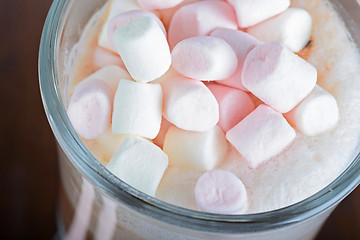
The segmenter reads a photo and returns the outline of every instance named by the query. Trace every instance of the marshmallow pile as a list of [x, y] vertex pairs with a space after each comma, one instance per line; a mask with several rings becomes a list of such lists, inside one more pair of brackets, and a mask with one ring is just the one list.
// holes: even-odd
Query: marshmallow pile
[[296, 130], [303, 135], [312, 136], [325, 133], [336, 126], [339, 116], [339, 112], [335, 98], [317, 84], [317, 71], [312, 65], [294, 53], [305, 47], [310, 40], [311, 26], [311, 17], [304, 9], [290, 8], [290, 0], [217, 0], [191, 1], [174, 0], [170, 1], [150, 0], [113, 0], [98, 41], [99, 46], [94, 52], [94, 65], [101, 68], [77, 85], [70, 101], [67, 112], [74, 129], [83, 139], [97, 139], [99, 144], [107, 143], [104, 139], [116, 139], [108, 149], [110, 157], [107, 169], [127, 184], [154, 197], [165, 172], [174, 168], [192, 169], [201, 173], [193, 191], [193, 196], [200, 210], [213, 213], [228, 214], [245, 214], [248, 200], [246, 189], [239, 177], [228, 171], [219, 169], [229, 150], [234, 147], [246, 160], [249, 168], [254, 169], [264, 164], [286, 149], [296, 137]]

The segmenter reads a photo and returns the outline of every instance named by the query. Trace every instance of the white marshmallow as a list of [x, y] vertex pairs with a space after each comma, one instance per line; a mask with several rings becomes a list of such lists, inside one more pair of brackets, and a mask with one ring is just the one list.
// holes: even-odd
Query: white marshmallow
[[204, 83], [184, 77], [177, 77], [179, 78], [169, 79], [163, 83], [164, 95], [164, 109], [163, 116], [171, 123], [180, 128], [185, 130], [202, 132], [207, 131], [216, 125], [219, 120], [219, 106], [214, 96]]
[[101, 135], [108, 128], [110, 124], [113, 96], [113, 92], [109, 85], [103, 81], [95, 78], [79, 83], [72, 96], [67, 111], [68, 116], [76, 132], [82, 137], [86, 139], [94, 139]]
[[124, 141], [120, 148], [113, 157], [107, 166], [107, 169], [117, 177], [131, 186], [151, 196], [155, 196], [155, 192], [168, 165], [168, 157], [161, 149], [154, 144], [138, 136], [128, 136]]
[[169, 129], [165, 137], [163, 150], [168, 155], [171, 166], [185, 167], [195, 169], [202, 171], [207, 171], [211, 170], [221, 162], [227, 152], [227, 143], [223, 131], [217, 126], [206, 132], [191, 132], [182, 130], [172, 125]]
[[265, 0], [227, 0], [234, 8], [235, 10], [239, 26], [243, 28], [246, 28], [254, 25], [274, 16], [286, 10], [290, 5], [290, 0], [271, 0], [273, 1]]
[[106, 49], [116, 53], [116, 49], [115, 48], [108, 38], [108, 24], [111, 19], [115, 16], [122, 13], [132, 10], [140, 8], [136, 0], [112, 0], [112, 1], [109, 6], [109, 12], [106, 18], [100, 34], [99, 37], [98, 41], [98, 45]]
[[310, 64], [292, 52], [279, 42], [270, 42], [258, 46], [252, 49], [245, 60], [242, 75], [242, 81], [244, 86], [252, 93], [266, 104], [280, 112], [285, 113], [292, 109], [313, 90], [316, 84], [317, 78], [317, 70]]
[[339, 111], [336, 99], [330, 94], [320, 87], [321, 86], [316, 85], [312, 92], [299, 104], [292, 110], [285, 115], [286, 119], [294, 126], [303, 134], [309, 136], [314, 136], [323, 133], [332, 129], [335, 127], [339, 119]]
[[233, 74], [228, 78], [217, 82], [224, 85], [240, 89], [244, 91], [248, 91], [243, 85], [241, 80], [241, 76], [244, 62], [248, 53], [255, 47], [263, 43], [252, 36], [242, 31], [238, 30], [222, 28], [219, 28], [215, 30], [209, 35], [216, 37], [224, 39], [233, 49], [237, 57], [238, 61], [238, 66], [234, 74]]
[[216, 37], [206, 36], [201, 36], [185, 39], [177, 44], [172, 51], [172, 63], [174, 68], [181, 74], [187, 77], [200, 80], [222, 80], [232, 75], [236, 70], [238, 63], [235, 53], [231, 46], [222, 39]]
[[203, 173], [195, 169], [188, 168], [172, 167], [169, 166], [166, 170], [164, 175], [160, 183], [156, 193], [156, 197], [166, 202], [182, 207], [190, 209], [197, 210], [197, 207], [195, 199], [194, 192], [195, 186], [198, 179], [201, 175]]
[[136, 134], [147, 138], [154, 139], [159, 132], [161, 123], [162, 109], [162, 90], [160, 84], [152, 84], [122, 80], [119, 83], [115, 96], [113, 109], [112, 124], [112, 129], [113, 133], [126, 134]]
[[262, 163], [277, 155], [282, 151], [292, 142], [296, 135], [295, 131], [288, 123], [281, 113], [277, 112], [268, 106], [263, 104], [261, 104], [251, 113], [226, 133], [226, 138], [238, 151], [247, 161], [250, 168], [255, 168]]
[[108, 23], [108, 38], [110, 42], [114, 45], [113, 42], [113, 35], [116, 30], [121, 26], [130, 21], [138, 17], [146, 16], [149, 17], [153, 18], [159, 25], [165, 36], [167, 35], [166, 30], [163, 24], [157, 15], [149, 11], [139, 9], [135, 9], [135, 10], [128, 11], [124, 13], [114, 16]]
[[312, 26], [312, 19], [310, 15], [306, 10], [298, 8], [289, 8], [284, 12], [272, 18], [258, 24], [247, 29], [247, 32], [253, 36], [264, 42], [276, 41], [280, 41], [287, 47], [294, 52], [298, 52], [306, 46], [310, 39], [311, 30]]
[[185, 0], [137, 0], [140, 6], [145, 9], [150, 10], [161, 9], [165, 9], [177, 6], [179, 4]]
[[144, 16], [136, 18], [119, 27], [115, 32], [113, 36], [114, 43], [118, 52], [122, 59], [127, 69], [135, 81], [148, 82], [160, 77], [167, 72], [171, 64], [171, 56], [169, 47], [166, 39], [158, 23], [151, 17]]
[[102, 159], [108, 162], [119, 149], [125, 139], [125, 138], [130, 135], [120, 134], [115, 134], [111, 131], [110, 127], [109, 129], [96, 139], [98, 145], [101, 150]]
[[161, 148], [163, 148], [164, 140], [167, 132], [170, 127], [173, 126], [173, 125], [164, 118], [162, 118], [160, 130], [158, 134], [154, 140], [153, 138], [153, 143], [160, 147]]

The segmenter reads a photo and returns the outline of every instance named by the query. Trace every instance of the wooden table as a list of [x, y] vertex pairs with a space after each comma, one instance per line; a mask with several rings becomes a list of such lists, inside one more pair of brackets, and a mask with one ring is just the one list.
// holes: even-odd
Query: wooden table
[[[58, 170], [55, 143], [44, 112], [40, 96], [38, 83], [37, 64], [38, 50], [41, 32], [46, 15], [51, 3], [51, 0], [0, 0], [0, 128], [0, 154], [1, 158], [0, 177], [0, 239], [50, 239], [56, 234], [55, 217], [55, 210], [58, 188]], [[360, 187], [343, 201], [326, 223], [317, 239], [360, 239]]]

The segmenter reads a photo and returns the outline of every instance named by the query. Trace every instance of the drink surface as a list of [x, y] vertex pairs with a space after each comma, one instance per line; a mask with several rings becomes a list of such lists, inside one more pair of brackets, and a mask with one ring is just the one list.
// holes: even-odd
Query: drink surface
[[[255, 213], [273, 210], [287, 206], [302, 200], [314, 194], [325, 187], [339, 175], [354, 158], [359, 151], [360, 139], [360, 113], [357, 109], [360, 102], [360, 59], [358, 55], [358, 51], [352, 43], [343, 23], [338, 17], [327, 1], [309, 0], [304, 1], [296, 0], [291, 2], [291, 6], [305, 9], [311, 14], [313, 21], [313, 26], [310, 44], [298, 54], [315, 66], [318, 72], [318, 84], [336, 98], [340, 112], [340, 119], [336, 129], [315, 137], [309, 137], [297, 132], [296, 138], [287, 149], [266, 163], [254, 169], [249, 168], [245, 160], [235, 149], [231, 147], [227, 156], [217, 168], [228, 170], [237, 175], [243, 181], [248, 193], [248, 206], [247, 213]], [[101, 10], [95, 14], [90, 21], [72, 55], [75, 65], [69, 68], [70, 81], [68, 95], [71, 96], [77, 84], [100, 68], [94, 59], [96, 52], [101, 50], [97, 45], [97, 40], [107, 12], [107, 5]], [[160, 199], [185, 208], [198, 210], [194, 197], [194, 188], [197, 180], [203, 173], [197, 170], [175, 167], [168, 167], [155, 195]], [[84, 143], [100, 162], [106, 165], [110, 158], [109, 152], [113, 152], [121, 141], [120, 137], [115, 136], [110, 129], [103, 136], [94, 140], [88, 140], [82, 139]]]

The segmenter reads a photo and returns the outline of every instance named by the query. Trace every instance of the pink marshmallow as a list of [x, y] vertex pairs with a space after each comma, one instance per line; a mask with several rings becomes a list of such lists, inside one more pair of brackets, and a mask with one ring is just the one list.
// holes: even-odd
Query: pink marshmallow
[[218, 125], [226, 132], [232, 128], [250, 113], [255, 109], [255, 105], [253, 101], [249, 95], [244, 91], [212, 83], [213, 84], [207, 84], [207, 86], [216, 98], [219, 105], [219, 120]]
[[200, 1], [202, 0], [183, 0], [181, 3], [171, 8], [165, 9], [159, 9], [158, 12], [160, 13], [160, 17], [162, 21], [166, 28], [167, 30], [169, 26], [172, 18], [175, 12], [182, 7], [189, 4]]
[[137, 0], [138, 4], [143, 8], [149, 10], [161, 9], [165, 9], [170, 8], [176, 6], [182, 2], [184, 1], [182, 0]]
[[209, 0], [205, 1], [202, 1], [186, 5], [180, 8], [173, 16], [169, 27], [168, 34], [170, 48], [172, 48], [178, 43], [183, 40], [187, 38], [198, 36], [203, 36], [207, 35], [212, 31], [217, 28], [221, 27], [226, 28], [237, 29], [236, 19], [234, 11], [230, 5], [224, 2], [220, 1], [214, 1]]
[[186, 39], [178, 43], [172, 51], [172, 65], [179, 73], [187, 77], [200, 80], [219, 80], [224, 79], [230, 76], [235, 72], [238, 63], [237, 58], [231, 46], [222, 39], [208, 36], [200, 36]]
[[234, 127], [227, 132], [226, 136], [227, 140], [231, 143], [246, 160], [251, 168], [256, 168], [263, 162], [267, 161], [281, 152], [293, 141], [296, 135], [295, 131], [288, 123], [281, 113], [277, 112], [265, 104], [261, 104], [251, 113]]
[[252, 93], [266, 104], [270, 106], [274, 109], [282, 113], [288, 112], [304, 99], [312, 90], [315, 87], [317, 79], [317, 69], [303, 59], [292, 52], [282, 44], [279, 42], [269, 42], [255, 47], [248, 55], [244, 63], [242, 78], [243, 85]]
[[76, 132], [82, 137], [86, 139], [94, 139], [98, 137], [107, 130], [110, 124], [111, 113], [112, 109], [112, 104], [114, 96], [112, 89], [103, 81], [98, 79], [89, 79], [89, 80], [82, 82], [77, 86], [73, 95], [72, 96], [67, 110], [68, 116]]
[[261, 22], [274, 16], [286, 10], [290, 5], [290, 0], [271, 0], [273, 1], [265, 0], [226, 0], [234, 7], [236, 14], [238, 23], [240, 27], [245, 28], [249, 27]]
[[195, 199], [198, 206], [201, 211], [212, 213], [223, 214], [242, 214], [246, 212], [247, 206], [247, 194], [246, 189], [241, 180], [237, 176], [227, 170], [216, 169], [211, 171], [204, 173], [198, 180], [195, 187]]
[[131, 10], [121, 14], [117, 15], [110, 20], [108, 24], [108, 38], [109, 40], [113, 45], [115, 47], [113, 40], [113, 35], [116, 30], [121, 26], [134, 19], [138, 17], [146, 16], [149, 17], [153, 18], [159, 25], [165, 36], [167, 35], [166, 30], [163, 24], [159, 18], [153, 13], [148, 11], [139, 9], [134, 9], [136, 10]]
[[234, 74], [233, 74], [228, 78], [217, 82], [219, 83], [228, 86], [240, 89], [244, 91], [248, 91], [243, 85], [241, 80], [241, 76], [244, 62], [247, 55], [252, 49], [262, 43], [258, 40], [250, 35], [242, 31], [238, 30], [230, 29], [220, 28], [213, 31], [210, 35], [216, 37], [223, 39], [232, 47], [237, 57], [238, 61], [238, 66]]
[[125, 69], [125, 66], [122, 60], [119, 56], [120, 55], [115, 55], [115, 54], [105, 49], [100, 47], [96, 47], [93, 58], [94, 58], [94, 66], [97, 68], [102, 68], [106, 66], [112, 65], [116, 65], [121, 67], [121, 68]]

